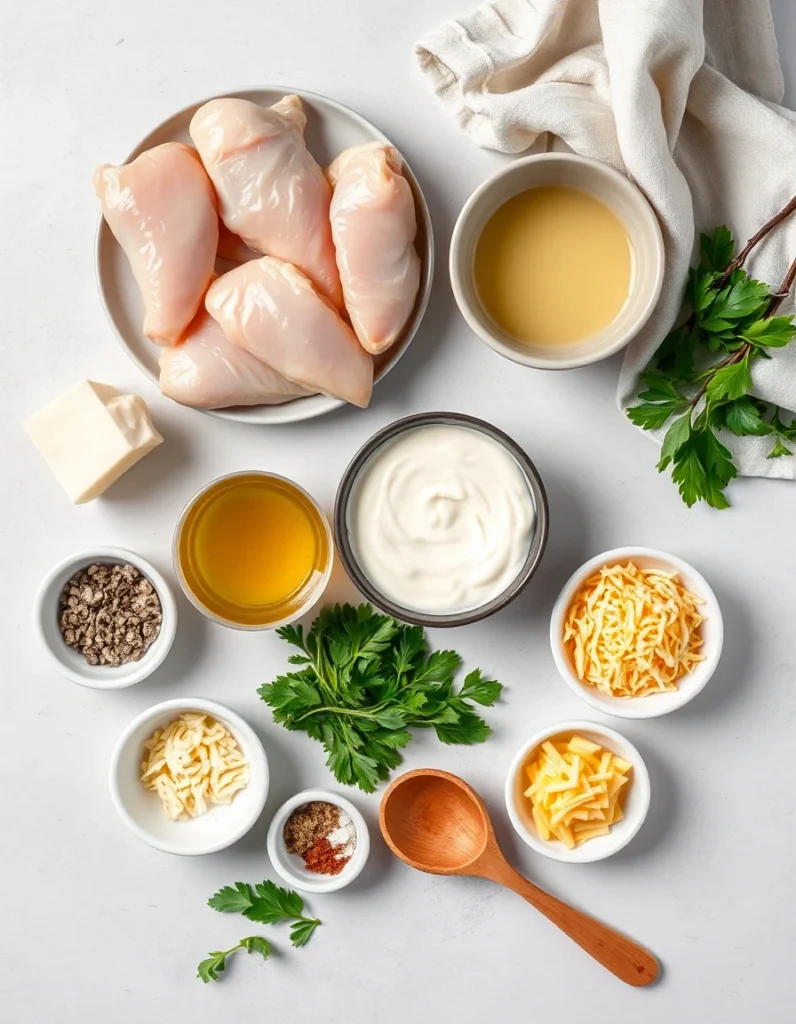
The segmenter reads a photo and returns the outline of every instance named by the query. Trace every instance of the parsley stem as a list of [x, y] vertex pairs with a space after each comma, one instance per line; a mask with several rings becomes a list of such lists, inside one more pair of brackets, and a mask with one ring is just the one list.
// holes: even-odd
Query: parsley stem
[[796, 210], [796, 196], [794, 196], [785, 207], [758, 230], [748, 241], [744, 247], [730, 263], [718, 283], [719, 288], [724, 287], [733, 272], [742, 266], [754, 247], [761, 241], [776, 227]]
[[375, 705], [371, 708], [367, 710], [359, 710], [336, 706], [316, 706], [295, 719], [297, 723], [302, 721], [311, 716], [325, 712], [329, 712], [349, 716], [367, 718], [373, 718], [383, 706], [390, 702], [388, 701], [382, 701], [379, 705]]
[[[703, 396], [714, 373], [721, 368], [740, 362], [752, 351], [753, 346], [747, 342], [734, 352], [711, 368], [709, 375], [689, 404], [691, 409], [695, 407]], [[763, 315], [764, 319], [772, 317], [789, 293], [796, 277], [796, 259], [793, 260], [783, 280], [777, 293], [773, 294], [766, 311]], [[769, 223], [772, 227], [796, 208], [796, 196], [784, 210], [788, 211]], [[751, 248], [751, 239], [746, 248]]]
[[793, 260], [777, 293], [773, 295], [765, 316], [769, 318], [776, 312], [781, 304], [788, 295], [796, 277], [796, 259]]

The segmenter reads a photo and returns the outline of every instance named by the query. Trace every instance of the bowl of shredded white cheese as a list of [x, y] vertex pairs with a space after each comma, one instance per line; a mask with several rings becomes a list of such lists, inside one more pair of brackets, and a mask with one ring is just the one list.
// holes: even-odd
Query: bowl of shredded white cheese
[[111, 760], [109, 781], [112, 799], [123, 821], [137, 836], [155, 848], [171, 854], [194, 855], [212, 853], [232, 845], [250, 830], [262, 813], [269, 789], [269, 766], [263, 745], [251, 727], [232, 710], [216, 702], [198, 698], [168, 700], [152, 707], [131, 721], [117, 742]]

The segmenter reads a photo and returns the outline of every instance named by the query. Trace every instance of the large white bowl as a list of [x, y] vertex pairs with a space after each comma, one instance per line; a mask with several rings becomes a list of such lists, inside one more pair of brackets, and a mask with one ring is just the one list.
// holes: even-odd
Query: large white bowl
[[[624, 547], [608, 551], [589, 560], [570, 577], [555, 603], [550, 622], [550, 640], [553, 657], [562, 679], [590, 706], [606, 714], [628, 719], [643, 719], [661, 716], [680, 708], [694, 698], [706, 685], [718, 665], [723, 644], [723, 619], [715, 594], [705, 579], [693, 566], [676, 556], [659, 550], [643, 547]], [[575, 596], [591, 575], [605, 565], [623, 563], [631, 561], [640, 569], [655, 568], [677, 573], [679, 581], [685, 588], [703, 599], [704, 603], [699, 609], [704, 621], [700, 628], [704, 643], [700, 651], [704, 658], [693, 671], [680, 679], [676, 691], [640, 697], [623, 698], [610, 696], [582, 682], [575, 672], [562, 641], [567, 613]]]
[[[140, 839], [163, 852], [182, 855], [199, 855], [212, 853], [229, 847], [248, 832], [261, 815], [269, 788], [269, 766], [262, 743], [248, 724], [232, 710], [216, 702], [200, 698], [182, 698], [162, 702], [146, 710], [130, 723], [117, 742], [111, 758], [109, 781], [112, 800], [123, 821]], [[238, 743], [250, 766], [250, 780], [247, 786], [236, 794], [230, 804], [211, 804], [204, 815], [184, 821], [171, 821], [166, 815], [158, 795], [146, 789], [140, 780], [145, 741], [158, 729], [167, 725], [181, 714], [190, 711], [205, 712], [226, 727]]]
[[[153, 673], [162, 663], [171, 649], [177, 628], [177, 610], [172, 591], [165, 579], [149, 561], [126, 549], [111, 547], [100, 547], [78, 552], [64, 559], [55, 566], [40, 585], [34, 604], [34, 629], [46, 654], [57, 671], [72, 682], [92, 688], [109, 690], [125, 688], [141, 681]], [[115, 667], [89, 664], [81, 653], [67, 645], [61, 633], [59, 624], [60, 610], [59, 600], [65, 585], [76, 573], [94, 563], [131, 564], [152, 583], [158, 595], [162, 611], [161, 631], [141, 659]]]
[[[160, 348], [149, 341], [142, 333], [143, 311], [139, 294], [127, 259], [101, 216], [96, 239], [96, 269], [101, 299], [107, 316], [124, 350], [143, 373], [154, 383], [158, 382]], [[309, 149], [323, 167], [343, 150], [351, 146], [373, 141], [389, 141], [376, 127], [360, 115], [336, 101], [315, 93], [286, 87], [257, 87], [220, 95], [244, 98], [262, 105], [272, 105], [290, 93], [301, 97], [308, 119], [305, 135]], [[399, 360], [415, 335], [427, 307], [433, 278], [434, 250], [432, 226], [427, 204], [415, 175], [405, 161], [403, 171], [411, 187], [415, 202], [418, 229], [415, 244], [421, 260], [421, 281], [414, 309], [400, 337], [387, 352], [375, 358], [375, 381], [381, 380]], [[258, 424], [289, 423], [322, 415], [345, 404], [342, 400], [315, 394], [278, 405], [200, 411], [225, 419]], [[129, 162], [145, 150], [169, 141], [192, 143], [187, 129], [197, 108], [215, 97], [208, 97], [175, 113], [152, 130], [122, 162]], [[219, 272], [230, 267], [222, 261]]]
[[[664, 249], [661, 231], [655, 213], [638, 187], [616, 170], [600, 161], [565, 152], [550, 152], [514, 160], [491, 176], [472, 194], [459, 215], [451, 241], [449, 268], [453, 292], [461, 313], [475, 333], [496, 352], [520, 364], [541, 369], [567, 369], [582, 366], [608, 357], [626, 346], [648, 320], [660, 296], [664, 272]], [[628, 299], [616, 318], [597, 334], [571, 346], [551, 348], [526, 344], [509, 335], [485, 311], [478, 296], [473, 273], [475, 250], [482, 230], [495, 211], [514, 196], [531, 188], [561, 185], [588, 192], [609, 207], [621, 221], [629, 237], [634, 257], [633, 274]]]
[[[609, 727], [581, 720], [562, 722], [538, 732], [517, 753], [508, 772], [505, 789], [506, 806], [512, 824], [518, 834], [528, 846], [547, 857], [561, 862], [582, 864], [603, 860], [625, 847], [639, 831], [648, 813], [651, 793], [648, 770], [637, 748], [619, 733]], [[531, 801], [523, 795], [529, 784], [524, 769], [534, 751], [545, 741], [559, 737], [569, 739], [575, 733], [603, 747], [632, 764], [632, 770], [622, 806], [624, 818], [612, 826], [608, 835], [595, 837], [570, 850], [558, 839], [542, 840], [533, 819]]]

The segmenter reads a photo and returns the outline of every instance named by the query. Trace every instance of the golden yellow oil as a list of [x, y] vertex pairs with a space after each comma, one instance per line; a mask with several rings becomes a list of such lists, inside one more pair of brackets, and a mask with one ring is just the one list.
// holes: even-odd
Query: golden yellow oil
[[596, 334], [615, 319], [628, 298], [632, 280], [633, 251], [624, 225], [609, 207], [588, 192], [565, 186], [544, 186], [525, 190], [499, 207], [486, 224], [477, 243], [474, 260], [474, 277], [477, 294], [485, 311], [499, 327], [519, 341], [538, 347], [557, 348], [578, 343]]
[[310, 498], [289, 481], [266, 474], [252, 473], [226, 477], [204, 491], [187, 511], [177, 542], [177, 556], [185, 583], [199, 603], [216, 616], [241, 626], [266, 627], [294, 615], [310, 597], [330, 563], [331, 551], [326, 523]]

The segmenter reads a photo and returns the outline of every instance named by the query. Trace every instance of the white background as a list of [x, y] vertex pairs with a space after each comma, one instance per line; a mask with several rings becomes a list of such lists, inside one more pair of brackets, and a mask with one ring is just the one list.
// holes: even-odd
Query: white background
[[[0, 1016], [5, 1024], [197, 1021], [357, 1024], [512, 1019], [610, 1024], [734, 1024], [753, 1016], [775, 1024], [792, 1020], [796, 988], [796, 773], [793, 766], [796, 578], [793, 549], [796, 485], [747, 480], [732, 485], [732, 511], [685, 510], [669, 480], [654, 472], [655, 448], [623, 420], [613, 403], [617, 361], [557, 376], [529, 371], [498, 358], [470, 333], [456, 311], [446, 279], [446, 252], [455, 215], [472, 189], [505, 158], [475, 149], [449, 120], [412, 64], [412, 42], [441, 20], [467, 11], [471, 0], [347, 0], [346, 4], [301, 0], [172, 0], [5, 3], [0, 19], [0, 298], [2, 457], [1, 688], [5, 713], [0, 755]], [[630, 990], [609, 976], [515, 895], [478, 881], [415, 874], [390, 856], [377, 833], [378, 795], [350, 794], [370, 821], [374, 842], [370, 863], [357, 885], [309, 903], [325, 923], [305, 950], [290, 950], [284, 930], [265, 929], [284, 951], [267, 965], [243, 956], [218, 985], [202, 986], [194, 972], [200, 958], [254, 931], [243, 919], [215, 914], [204, 903], [220, 885], [271, 876], [264, 843], [269, 817], [281, 801], [304, 786], [332, 784], [319, 745], [275, 726], [254, 690], [285, 667], [285, 647], [273, 634], [237, 634], [208, 623], [181, 598], [177, 645], [160, 672], [141, 685], [114, 694], [80, 689], [53, 674], [33, 642], [29, 614], [37, 584], [54, 562], [78, 548], [115, 543], [142, 553], [170, 575], [171, 531], [181, 507], [198, 487], [221, 472], [262, 467], [295, 477], [330, 510], [338, 478], [351, 455], [374, 431], [403, 414], [442, 407], [488, 418], [515, 437], [537, 463], [548, 489], [552, 522], [549, 549], [534, 582], [517, 604], [488, 622], [434, 637], [507, 683], [505, 701], [487, 714], [496, 735], [478, 749], [447, 749], [425, 735], [409, 747], [406, 766], [442, 766], [464, 775], [485, 797], [508, 857], [535, 880], [648, 945], [663, 963], [663, 980], [651, 990]], [[119, 161], [158, 120], [200, 97], [254, 84], [294, 85], [328, 94], [366, 115], [398, 144], [420, 178], [433, 211], [439, 264], [432, 304], [420, 334], [365, 413], [348, 408], [320, 421], [267, 430], [220, 422], [167, 403], [124, 356], [103, 316], [94, 280], [93, 241], [98, 213], [90, 175], [99, 161]], [[577, 867], [545, 861], [521, 845], [507, 824], [502, 799], [504, 775], [513, 754], [532, 730], [590, 712], [557, 676], [545, 638], [550, 607], [565, 577], [588, 556], [631, 542], [662, 547], [693, 561], [713, 583], [726, 617], [727, 638], [722, 666], [700, 699], [668, 718], [618, 726], [641, 750], [652, 773], [653, 801], [647, 824], [630, 847], [606, 863]], [[199, 859], [172, 858], [144, 846], [116, 817], [107, 791], [107, 763], [115, 738], [134, 715], [163, 698], [190, 695], [217, 698], [246, 716], [265, 741], [274, 777], [266, 812], [249, 836], [227, 852]], [[21, 428], [22, 419], [85, 376], [144, 394], [166, 442], [95, 504], [71, 508]], [[796, 102], [796, 12], [791, 0], [774, 3], [791, 104]], [[350, 593], [338, 573], [333, 596]]]

